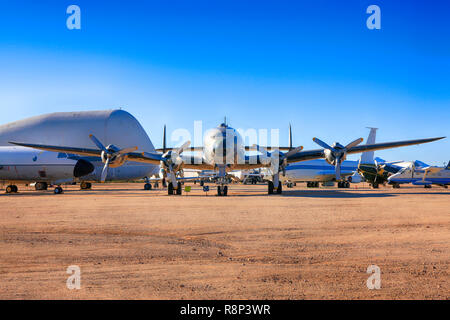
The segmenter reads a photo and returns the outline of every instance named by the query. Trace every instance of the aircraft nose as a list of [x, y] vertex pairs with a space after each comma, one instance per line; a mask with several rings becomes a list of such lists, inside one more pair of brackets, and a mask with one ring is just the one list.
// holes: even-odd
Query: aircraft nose
[[216, 163], [223, 164], [227, 163], [227, 158], [228, 160], [229, 158], [231, 162], [232, 156], [233, 158], [234, 152], [233, 145], [229, 143], [229, 138], [228, 140], [226, 136], [221, 136], [223, 137], [217, 137], [215, 142], [213, 146], [214, 154], [214, 156]]

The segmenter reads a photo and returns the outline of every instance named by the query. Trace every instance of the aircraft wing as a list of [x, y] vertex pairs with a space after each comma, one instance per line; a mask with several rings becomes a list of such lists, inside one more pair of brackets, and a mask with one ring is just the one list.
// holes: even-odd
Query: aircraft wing
[[41, 150], [57, 152], [61, 152], [65, 153], [81, 155], [86, 156], [94, 156], [98, 157], [100, 156], [102, 151], [98, 149], [79, 148], [69, 147], [51, 146], [47, 145], [35, 144], [24, 143], [14, 142], [9, 142], [10, 144], [37, 149]]
[[[361, 152], [381, 150], [399, 147], [421, 144], [436, 141], [446, 137], [436, 137], [438, 138], [419, 139], [413, 140], [409, 140], [393, 142], [371, 144], [361, 145], [353, 147], [348, 149], [347, 154], [361, 153]], [[309, 150], [301, 151], [292, 155], [287, 158], [287, 163], [302, 161], [324, 158], [325, 154], [324, 149], [318, 149], [314, 150]]]
[[441, 167], [437, 167], [429, 166], [422, 169], [427, 173], [425, 174], [432, 173], [437, 173], [443, 170], [443, 168]]
[[[100, 157], [102, 152], [100, 149], [77, 148], [73, 147], [55, 146], [36, 144], [23, 143], [15, 142], [8, 142], [15, 145], [37, 149], [41, 150], [57, 152], [61, 152], [85, 156], [93, 156]], [[132, 152], [127, 154], [128, 160], [133, 161], [139, 162], [150, 163], [159, 165], [163, 155], [157, 153], [137, 152]]]

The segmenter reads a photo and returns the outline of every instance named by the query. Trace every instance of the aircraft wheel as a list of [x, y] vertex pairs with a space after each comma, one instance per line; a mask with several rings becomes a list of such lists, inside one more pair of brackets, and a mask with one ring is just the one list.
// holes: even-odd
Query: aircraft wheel
[[144, 190], [151, 190], [152, 189], [152, 185], [150, 183], [146, 183], [144, 186]]
[[379, 184], [377, 182], [373, 182], [375, 183], [371, 183], [373, 184], [371, 185], [373, 189], [378, 189], [379, 188]]
[[176, 192], [177, 195], [181, 195], [182, 193], [182, 184], [179, 182], [178, 181]]
[[204, 181], [200, 181], [200, 186], [203, 187], [204, 185]]
[[222, 190], [221, 186], [217, 186], [217, 194], [218, 196], [222, 196]]
[[168, 185], [168, 195], [173, 195], [174, 187], [173, 189], [173, 185], [174, 184], [170, 183]]
[[80, 184], [80, 189], [83, 190], [91, 189], [92, 188], [92, 184], [88, 182], [82, 181]]
[[281, 194], [282, 192], [282, 184], [280, 180], [277, 190], [277, 194]]
[[227, 196], [228, 188], [229, 187], [225, 186], [223, 188], [223, 196]]
[[424, 188], [428, 188], [430, 189], [433, 187], [430, 185], [425, 185]]
[[345, 184], [345, 188], [350, 188], [350, 182], [346, 181]]
[[12, 193], [14, 189], [12, 185], [8, 185], [5, 190], [5, 192], [9, 194], [10, 193]]
[[42, 190], [47, 190], [48, 188], [48, 184], [45, 182], [37, 182], [35, 185], [35, 190], [39, 191]]
[[58, 186], [58, 187], [55, 188], [54, 191], [55, 194], [62, 194], [63, 193], [63, 189], [62, 188]]
[[268, 181], [268, 193], [269, 195], [274, 193], [274, 185], [272, 181]]

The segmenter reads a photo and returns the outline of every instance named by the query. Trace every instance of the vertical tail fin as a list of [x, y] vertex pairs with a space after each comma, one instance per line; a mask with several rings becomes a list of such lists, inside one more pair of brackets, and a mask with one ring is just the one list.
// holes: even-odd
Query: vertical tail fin
[[[369, 164], [374, 163], [374, 151], [367, 151], [369, 152], [364, 152], [361, 154], [360, 163]], [[367, 127], [371, 130], [370, 131], [366, 144], [374, 144], [376, 141], [376, 132], [378, 129], [379, 128], [375, 128]]]
[[449, 163], [447, 165], [446, 170], [450, 170], [450, 160]]

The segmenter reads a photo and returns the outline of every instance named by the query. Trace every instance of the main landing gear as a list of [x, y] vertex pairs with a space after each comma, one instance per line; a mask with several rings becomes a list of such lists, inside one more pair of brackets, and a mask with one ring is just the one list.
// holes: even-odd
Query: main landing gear
[[48, 189], [48, 185], [47, 182], [37, 182], [35, 185], [35, 190], [38, 191], [46, 190]]
[[281, 181], [278, 181], [278, 187], [276, 188], [275, 189], [274, 182], [270, 181], [268, 181], [268, 194], [274, 194], [276, 192], [277, 194], [281, 194], [282, 192], [282, 185]]
[[217, 195], [220, 196], [227, 196], [228, 188], [228, 186], [223, 186], [219, 185], [218, 187], [217, 185]]
[[150, 183], [146, 183], [144, 186], [144, 190], [151, 190], [152, 189], [152, 185]]
[[338, 188], [348, 188], [350, 187], [350, 183], [347, 181], [338, 181]]
[[307, 182], [307, 187], [310, 188], [318, 188], [319, 186], [319, 182], [317, 181], [309, 181], [311, 182]]
[[18, 191], [18, 187], [15, 185], [8, 185], [5, 190], [5, 192], [9, 194], [10, 193], [17, 193]]
[[168, 186], [168, 195], [181, 195], [182, 193], [182, 185], [180, 181], [179, 183], [178, 181], [176, 189], [170, 181], [169, 183]]
[[92, 184], [88, 182], [84, 182], [84, 181], [80, 183], [80, 188], [81, 190], [85, 190], [92, 189]]
[[62, 194], [63, 192], [63, 190], [61, 186], [57, 186], [54, 190], [54, 194]]

